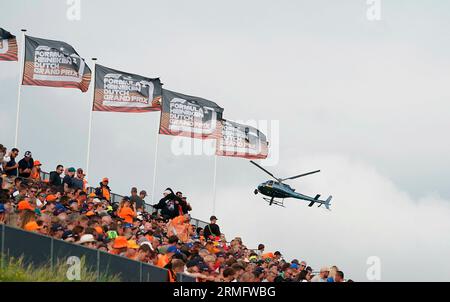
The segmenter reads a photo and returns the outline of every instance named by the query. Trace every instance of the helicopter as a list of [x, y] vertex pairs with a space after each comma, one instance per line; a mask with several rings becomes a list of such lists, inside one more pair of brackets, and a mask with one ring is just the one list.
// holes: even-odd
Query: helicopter
[[[277, 181], [269, 180], [258, 185], [257, 189], [253, 190], [255, 195], [260, 193], [270, 198], [262, 197], [265, 201], [269, 202], [269, 205], [273, 205], [272, 204], [284, 207], [284, 198], [294, 198], [309, 201], [308, 207], [312, 207], [315, 203], [319, 203], [319, 207], [324, 205], [326, 209], [330, 210], [332, 196], [330, 196], [325, 200], [319, 200], [321, 195], [317, 194], [314, 198], [312, 197], [295, 192], [295, 189], [282, 182], [284, 181], [294, 179], [305, 176], [321, 172], [318, 170], [298, 175], [286, 178], [279, 178], [275, 177], [272, 173], [265, 169], [255, 162], [251, 160], [250, 162], [268, 174]], [[281, 198], [282, 200], [277, 200], [274, 198]]]

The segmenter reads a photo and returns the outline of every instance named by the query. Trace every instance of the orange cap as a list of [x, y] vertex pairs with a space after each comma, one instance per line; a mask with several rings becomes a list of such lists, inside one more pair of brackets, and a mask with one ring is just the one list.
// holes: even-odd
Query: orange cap
[[114, 241], [113, 246], [113, 248], [120, 249], [120, 248], [124, 248], [128, 247], [128, 243], [126, 237], [122, 236], [117, 236]]
[[106, 177], [105, 176], [102, 180], [102, 182], [109, 182], [109, 179]]
[[103, 229], [99, 226], [98, 226], [94, 228], [98, 234], [103, 234]]
[[42, 165], [40, 161], [39, 160], [35, 160], [34, 162], [34, 166], [38, 166]]
[[86, 214], [86, 216], [91, 217], [89, 216], [94, 216], [95, 215], [94, 211], [88, 211]]
[[25, 230], [29, 231], [33, 231], [37, 230], [41, 228], [37, 223], [36, 221], [30, 221], [32, 222], [28, 222], [24, 227]]
[[46, 197], [46, 201], [51, 202], [53, 202], [57, 200], [57, 199], [56, 195], [52, 194], [51, 194]]
[[34, 211], [34, 209], [31, 205], [27, 200], [23, 200], [18, 203], [18, 210], [20, 211], [28, 209], [29, 210]]
[[128, 248], [133, 249], [139, 249], [140, 246], [137, 244], [135, 240], [128, 240], [127, 245]]

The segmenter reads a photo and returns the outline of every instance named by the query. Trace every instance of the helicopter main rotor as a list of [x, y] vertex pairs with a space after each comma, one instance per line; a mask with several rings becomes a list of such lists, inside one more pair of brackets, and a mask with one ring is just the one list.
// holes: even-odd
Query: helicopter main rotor
[[294, 179], [309, 175], [314, 174], [320, 172], [320, 170], [316, 170], [311, 172], [301, 174], [286, 178], [278, 178], [276, 177], [270, 172], [255, 162], [251, 160], [250, 161], [250, 162], [262, 170], [275, 179], [278, 183], [282, 183], [283, 181], [288, 180]]

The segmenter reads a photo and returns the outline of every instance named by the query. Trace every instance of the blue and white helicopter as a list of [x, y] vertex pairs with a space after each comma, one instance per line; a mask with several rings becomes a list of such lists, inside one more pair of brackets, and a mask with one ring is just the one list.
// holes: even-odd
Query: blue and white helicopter
[[[284, 198], [294, 198], [309, 201], [308, 207], [312, 207], [316, 202], [320, 206], [324, 205], [326, 209], [330, 210], [332, 196], [330, 196], [325, 200], [319, 200], [321, 195], [317, 194], [314, 198], [295, 192], [295, 189], [282, 182], [287, 180], [294, 179], [305, 176], [320, 172], [320, 170], [318, 170], [298, 175], [286, 178], [278, 178], [255, 162], [253, 161], [249, 161], [253, 164], [268, 174], [276, 180], [269, 180], [265, 182], [258, 185], [257, 189], [253, 190], [255, 195], [260, 193], [270, 198], [263, 197], [271, 206], [272, 204], [284, 207]], [[277, 200], [274, 198], [279, 198], [283, 200]]]

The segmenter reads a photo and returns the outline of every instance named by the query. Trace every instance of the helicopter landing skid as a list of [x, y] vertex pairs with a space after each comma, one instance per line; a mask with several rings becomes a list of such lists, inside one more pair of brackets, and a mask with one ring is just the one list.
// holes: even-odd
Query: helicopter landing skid
[[276, 200], [273, 198], [267, 198], [263, 197], [264, 200], [270, 204], [268, 205], [275, 205], [283, 207], [285, 207], [284, 204], [284, 199], [280, 201], [281, 200]]

